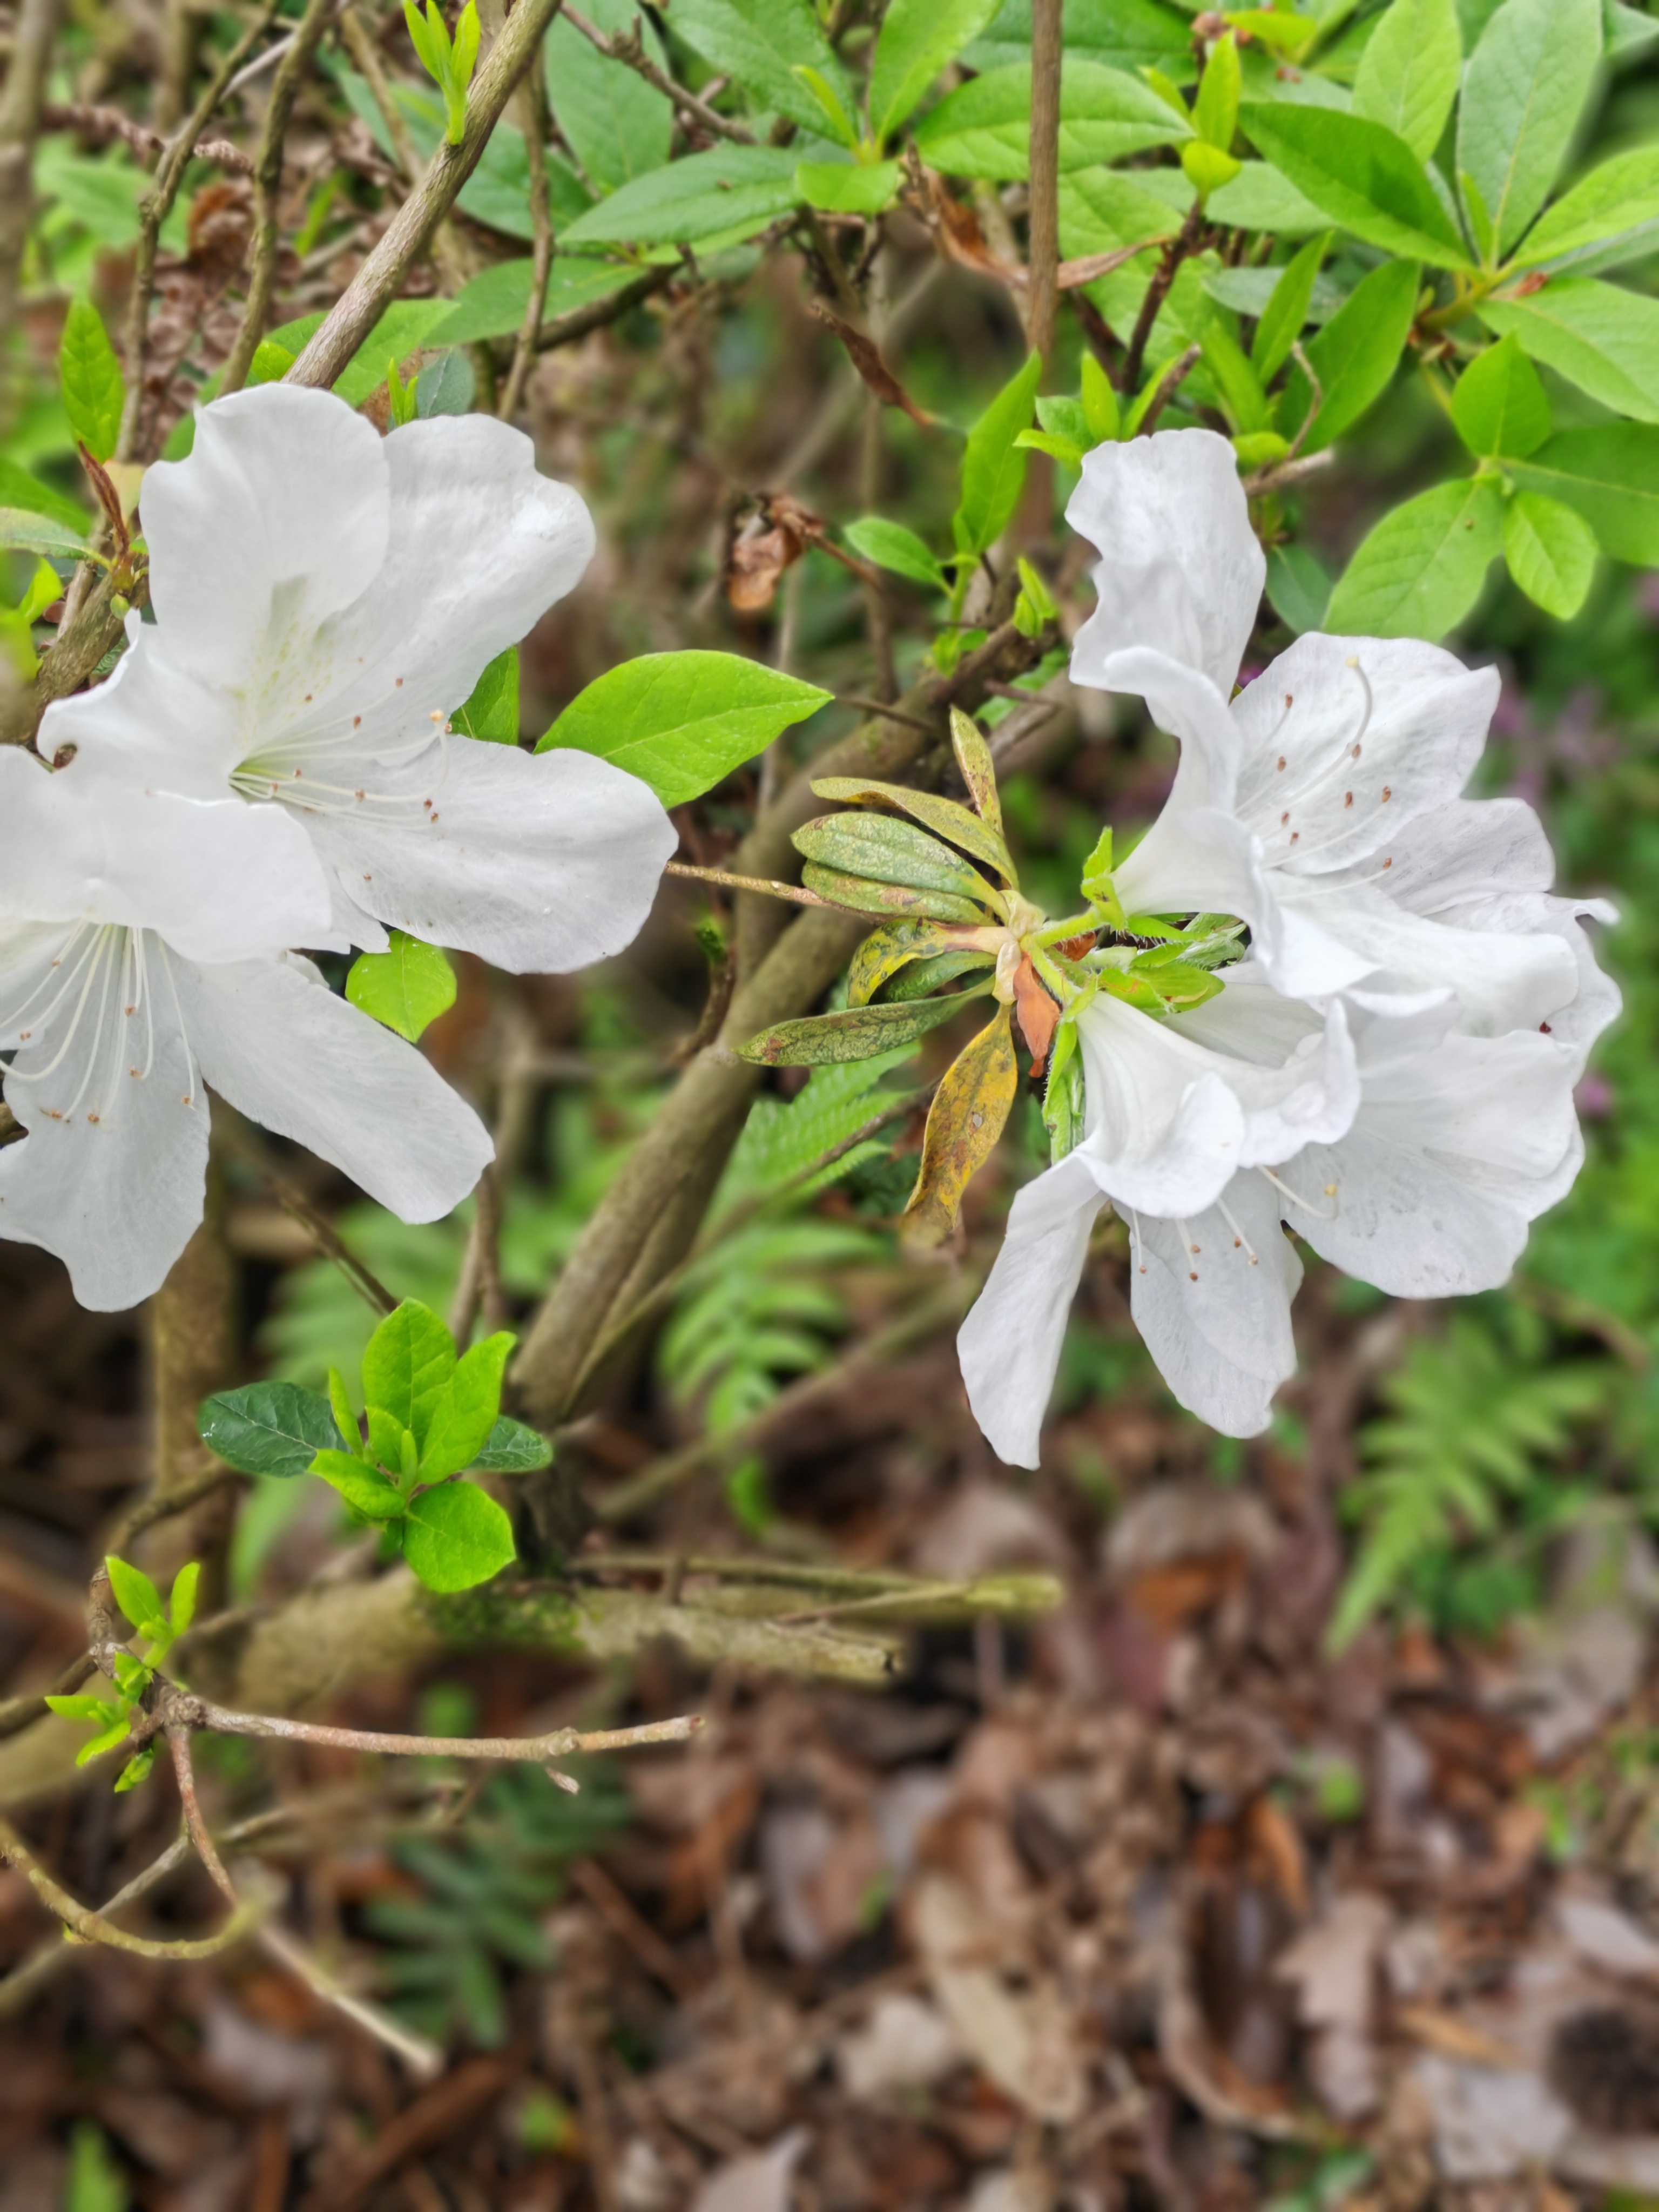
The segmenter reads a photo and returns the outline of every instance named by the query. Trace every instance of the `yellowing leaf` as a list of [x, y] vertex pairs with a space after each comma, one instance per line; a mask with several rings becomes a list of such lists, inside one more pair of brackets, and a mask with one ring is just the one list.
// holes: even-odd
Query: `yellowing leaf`
[[988, 1158], [1006, 1123], [1017, 1091], [1018, 1074], [1010, 1010], [1003, 1007], [988, 1027], [963, 1050], [942, 1079], [930, 1109], [924, 1139], [921, 1172], [904, 1217], [903, 1233], [908, 1243], [923, 1248], [939, 1245], [953, 1233], [966, 1185]]

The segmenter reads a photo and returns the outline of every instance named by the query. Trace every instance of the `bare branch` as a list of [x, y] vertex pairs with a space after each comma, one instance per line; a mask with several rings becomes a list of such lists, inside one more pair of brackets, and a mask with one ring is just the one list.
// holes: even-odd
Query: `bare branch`
[[[41, 112], [40, 126], [43, 131], [67, 131], [102, 144], [119, 139], [143, 157], [163, 153], [169, 142], [164, 135], [110, 107], [84, 103], [46, 103]], [[191, 147], [190, 158], [205, 161], [244, 174], [252, 175], [255, 163], [245, 151], [228, 139], [201, 138]], [[291, 40], [262, 57], [252, 66], [262, 69], [293, 44]], [[234, 80], [224, 88], [227, 97], [236, 90], [237, 81]]]
[[[10, 385], [11, 341], [18, 278], [33, 207], [31, 172], [37, 134], [46, 125], [42, 105], [52, 47], [58, 25], [60, 0], [23, 0], [15, 18], [8, 70], [0, 101], [0, 371]], [[9, 421], [11, 392], [0, 389], [0, 428]]]
[[248, 1933], [259, 1916], [260, 1906], [243, 1904], [216, 1936], [200, 1939], [160, 1941], [137, 1936], [118, 1927], [101, 1914], [80, 1904], [45, 1870], [9, 1823], [0, 1818], [0, 1859], [24, 1875], [48, 1908], [82, 1940], [153, 1960], [187, 1960], [210, 1958], [228, 1949]]
[[355, 1729], [274, 1716], [238, 1712], [184, 1693], [176, 1693], [179, 1712], [190, 1717], [191, 1724], [227, 1734], [307, 1742], [382, 1755], [442, 1757], [533, 1763], [545, 1766], [554, 1760], [580, 1753], [609, 1753], [655, 1744], [690, 1741], [704, 1725], [699, 1716], [683, 1716], [624, 1729], [585, 1732], [571, 1728], [551, 1730], [538, 1737], [448, 1737], [413, 1735]]
[[553, 264], [555, 247], [550, 202], [550, 183], [545, 153], [546, 122], [545, 85], [540, 70], [529, 70], [525, 83], [526, 104], [530, 111], [525, 132], [530, 173], [530, 199], [533, 240], [531, 285], [510, 367], [497, 409], [498, 419], [510, 422], [517, 413], [536, 351]]
[[1027, 310], [1027, 336], [1030, 349], [1048, 359], [1054, 343], [1059, 247], [1058, 173], [1062, 60], [1061, 0], [1032, 0], [1032, 80], [1030, 142], [1029, 284]]
[[672, 861], [666, 865], [665, 873], [681, 878], [716, 884], [739, 891], [760, 893], [805, 906], [833, 908], [836, 904], [799, 885], [776, 880], [739, 876], [726, 871]]
[[744, 145], [756, 143], [753, 134], [745, 126], [723, 116], [666, 75], [646, 55], [637, 16], [630, 34], [607, 34], [568, 4], [564, 10], [566, 19], [601, 52], [626, 64], [672, 100], [683, 115], [696, 122], [709, 133]]
[[1152, 396], [1138, 428], [1137, 435], [1151, 435], [1162, 412], [1202, 355], [1202, 345], [1194, 343], [1167, 367]]

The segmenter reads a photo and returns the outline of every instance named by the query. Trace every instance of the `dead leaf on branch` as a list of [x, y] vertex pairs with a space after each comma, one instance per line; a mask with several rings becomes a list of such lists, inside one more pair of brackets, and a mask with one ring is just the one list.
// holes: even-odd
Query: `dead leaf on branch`
[[1029, 955], [1023, 955], [1013, 975], [1013, 991], [1021, 1034], [1031, 1054], [1031, 1073], [1035, 1078], [1042, 1074], [1060, 1015], [1060, 1008], [1040, 981]]
[[845, 347], [854, 368], [868, 389], [884, 404], [899, 407], [923, 429], [936, 427], [936, 420], [911, 399], [884, 358], [875, 342], [818, 299], [808, 301], [809, 312], [836, 333]]
[[921, 1168], [904, 1217], [902, 1231], [907, 1243], [921, 1249], [938, 1246], [954, 1234], [964, 1188], [989, 1158], [1007, 1120], [1017, 1091], [1018, 1074], [1010, 1010], [1005, 1008], [961, 1053], [942, 1079], [930, 1109], [923, 1143]]

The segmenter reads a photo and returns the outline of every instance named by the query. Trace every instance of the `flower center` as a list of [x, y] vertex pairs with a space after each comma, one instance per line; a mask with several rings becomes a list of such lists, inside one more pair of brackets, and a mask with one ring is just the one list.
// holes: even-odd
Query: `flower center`
[[0, 1018], [0, 1050], [12, 1054], [5, 1067], [5, 1085], [49, 1085], [40, 1109], [49, 1119], [68, 1123], [79, 1115], [90, 1127], [106, 1127], [118, 1116], [128, 1083], [148, 1081], [155, 1066], [159, 1021], [175, 1023], [185, 1048], [188, 1086], [180, 1103], [194, 1107], [199, 1093], [197, 1075], [166, 946], [154, 933], [93, 921], [71, 926], [27, 995]]

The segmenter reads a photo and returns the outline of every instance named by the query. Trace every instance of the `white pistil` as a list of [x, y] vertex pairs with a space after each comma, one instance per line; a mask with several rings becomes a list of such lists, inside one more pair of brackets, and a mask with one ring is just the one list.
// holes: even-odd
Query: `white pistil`
[[[1329, 1221], [1338, 1219], [1338, 1209], [1334, 1207], [1328, 1211], [1321, 1208], [1291, 1188], [1271, 1169], [1261, 1167], [1257, 1170], [1288, 1200], [1316, 1218]], [[1324, 1195], [1336, 1197], [1338, 1186], [1333, 1183], [1324, 1186]]]

